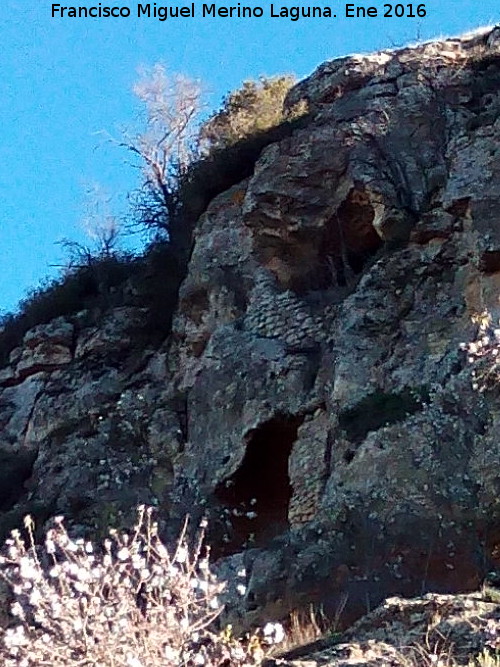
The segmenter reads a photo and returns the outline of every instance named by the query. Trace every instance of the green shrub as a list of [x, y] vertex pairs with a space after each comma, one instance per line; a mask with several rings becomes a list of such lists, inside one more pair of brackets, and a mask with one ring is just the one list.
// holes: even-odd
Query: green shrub
[[163, 341], [170, 332], [172, 320], [178, 301], [178, 295], [180, 284], [185, 274], [186, 263], [182, 261], [177, 250], [172, 244], [162, 240], [158, 240], [149, 245], [138, 263], [139, 271], [130, 284], [134, 294], [134, 305], [148, 308], [148, 314], [142, 332], [146, 342], [155, 344]]
[[200, 134], [201, 142], [207, 142], [210, 151], [228, 147], [245, 138], [259, 133], [280, 124], [286, 119], [283, 110], [283, 104], [287, 94], [296, 81], [294, 76], [286, 75], [267, 78], [262, 76], [258, 81], [245, 81], [240, 89], [232, 92], [223, 100], [222, 108], [207, 120], [201, 128]]
[[119, 301], [118, 287], [133, 273], [135, 262], [133, 257], [122, 255], [97, 259], [89, 265], [73, 268], [64, 276], [46, 282], [32, 292], [20, 302], [18, 313], [9, 315], [2, 319], [0, 333], [0, 366], [5, 365], [13, 348], [22, 344], [23, 335], [34, 326], [47, 323], [60, 316], [69, 316], [88, 308], [105, 308]]
[[[282, 112], [282, 101], [293, 80], [290, 76], [262, 80], [260, 84], [247, 84], [245, 95], [239, 91], [231, 95], [228, 99], [243, 97], [253, 98], [249, 91], [256, 91], [257, 101], [253, 107], [248, 101], [250, 111], [222, 111], [212, 117], [200, 130], [200, 142], [205, 141], [210, 147], [204, 156], [192, 162], [177, 179], [175, 185], [169, 184], [169, 196], [172, 205], [167, 208], [159, 191], [148, 187], [141, 188], [132, 194], [132, 225], [148, 230], [155, 240], [171, 244], [182, 263], [186, 262], [190, 252], [192, 231], [197, 220], [214, 197], [253, 174], [256, 161], [265, 147], [291, 135], [293, 131], [306, 126], [310, 118], [303, 108], [285, 117]], [[259, 107], [261, 103], [266, 108], [265, 112]]]

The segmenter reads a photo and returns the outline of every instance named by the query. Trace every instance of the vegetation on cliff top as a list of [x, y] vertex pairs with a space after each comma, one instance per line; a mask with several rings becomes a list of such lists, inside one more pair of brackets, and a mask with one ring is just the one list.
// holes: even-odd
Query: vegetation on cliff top
[[117, 235], [100, 237], [92, 248], [64, 241], [71, 255], [61, 277], [45, 281], [22, 300], [17, 313], [6, 315], [0, 321], [0, 367], [8, 363], [10, 352], [22, 343], [23, 336], [31, 328], [60, 316], [71, 316], [83, 310], [101, 310], [124, 305], [139, 305], [149, 310], [149, 320], [146, 327], [153, 340], [163, 340], [168, 334], [180, 284], [185, 273], [194, 225], [213, 197], [250, 175], [256, 160], [264, 147], [290, 134], [295, 127], [307, 121], [302, 108], [286, 118], [283, 111], [284, 96], [295, 80], [290, 75], [245, 82], [240, 90], [225, 97], [221, 109], [200, 124], [201, 89], [198, 83], [184, 77], [168, 75], [162, 66], [158, 65], [142, 75], [135, 88], [135, 93], [143, 104], [145, 113], [143, 130], [135, 135], [125, 136], [119, 143], [139, 159], [142, 175], [140, 186], [131, 198], [131, 224], [148, 232], [151, 240], [140, 257], [120, 251], [116, 245]]

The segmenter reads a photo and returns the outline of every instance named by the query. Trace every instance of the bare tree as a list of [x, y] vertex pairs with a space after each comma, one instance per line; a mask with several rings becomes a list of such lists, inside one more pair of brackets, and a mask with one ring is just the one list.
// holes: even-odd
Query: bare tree
[[169, 75], [163, 65], [157, 64], [151, 68], [142, 70], [140, 78], [133, 88], [135, 94], [144, 105], [145, 115], [145, 131], [134, 136], [127, 136], [119, 143], [140, 158], [143, 177], [142, 186], [135, 203], [139, 223], [156, 233], [169, 234], [170, 226], [178, 211], [179, 201], [179, 184], [190, 164], [200, 156], [199, 135], [199, 116], [202, 106], [201, 101], [202, 89], [200, 83], [181, 75]]
[[96, 253], [102, 257], [111, 257], [116, 251], [120, 235], [120, 224], [117, 217], [112, 213], [111, 206], [111, 198], [106, 192], [102, 186], [97, 183], [93, 183], [87, 188], [85, 204], [85, 213], [82, 222], [82, 226], [88, 236], [94, 244]]
[[117, 255], [120, 232], [120, 225], [118, 219], [111, 211], [111, 198], [99, 183], [91, 183], [86, 190], [83, 206], [84, 210], [81, 225], [90, 243], [83, 243], [64, 238], [58, 243], [68, 252], [68, 260], [64, 268], [68, 270], [76, 268], [88, 267], [99, 261], [113, 258]]

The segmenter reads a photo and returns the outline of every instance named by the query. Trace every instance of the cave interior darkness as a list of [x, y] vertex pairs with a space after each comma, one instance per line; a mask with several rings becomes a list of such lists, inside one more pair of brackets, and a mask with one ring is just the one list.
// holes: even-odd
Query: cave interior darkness
[[297, 438], [297, 431], [304, 418], [285, 415], [278, 415], [248, 433], [245, 455], [240, 465], [234, 474], [224, 480], [216, 487], [215, 494], [218, 502], [225, 507], [230, 518], [231, 528], [226, 553], [235, 553], [249, 546], [264, 546], [274, 537], [286, 531], [289, 527], [288, 516], [289, 505], [293, 490], [289, 479], [288, 464], [293, 445]]

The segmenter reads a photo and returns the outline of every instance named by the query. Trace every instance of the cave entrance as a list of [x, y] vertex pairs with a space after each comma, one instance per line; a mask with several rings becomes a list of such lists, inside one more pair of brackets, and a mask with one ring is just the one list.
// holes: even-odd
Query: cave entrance
[[379, 249], [384, 244], [373, 226], [375, 212], [369, 196], [363, 188], [351, 190], [347, 198], [340, 206], [337, 212], [327, 223], [321, 251], [323, 257], [322, 265], [329, 266], [329, 283], [333, 279], [335, 284], [342, 287], [348, 285], [348, 273], [356, 275], [361, 273], [366, 263]]
[[24, 484], [33, 474], [33, 469], [36, 457], [36, 454], [32, 452], [22, 452], [9, 453], [4, 451], [0, 453], [0, 513], [9, 511], [21, 498], [25, 492]]
[[234, 553], [250, 546], [262, 546], [274, 537], [289, 529], [288, 511], [293, 489], [290, 482], [288, 470], [288, 461], [303, 417], [281, 415], [275, 417], [247, 434], [247, 443], [245, 455], [239, 467], [234, 474], [220, 483], [215, 492], [218, 501], [224, 506], [232, 527], [224, 550], [225, 554]]

